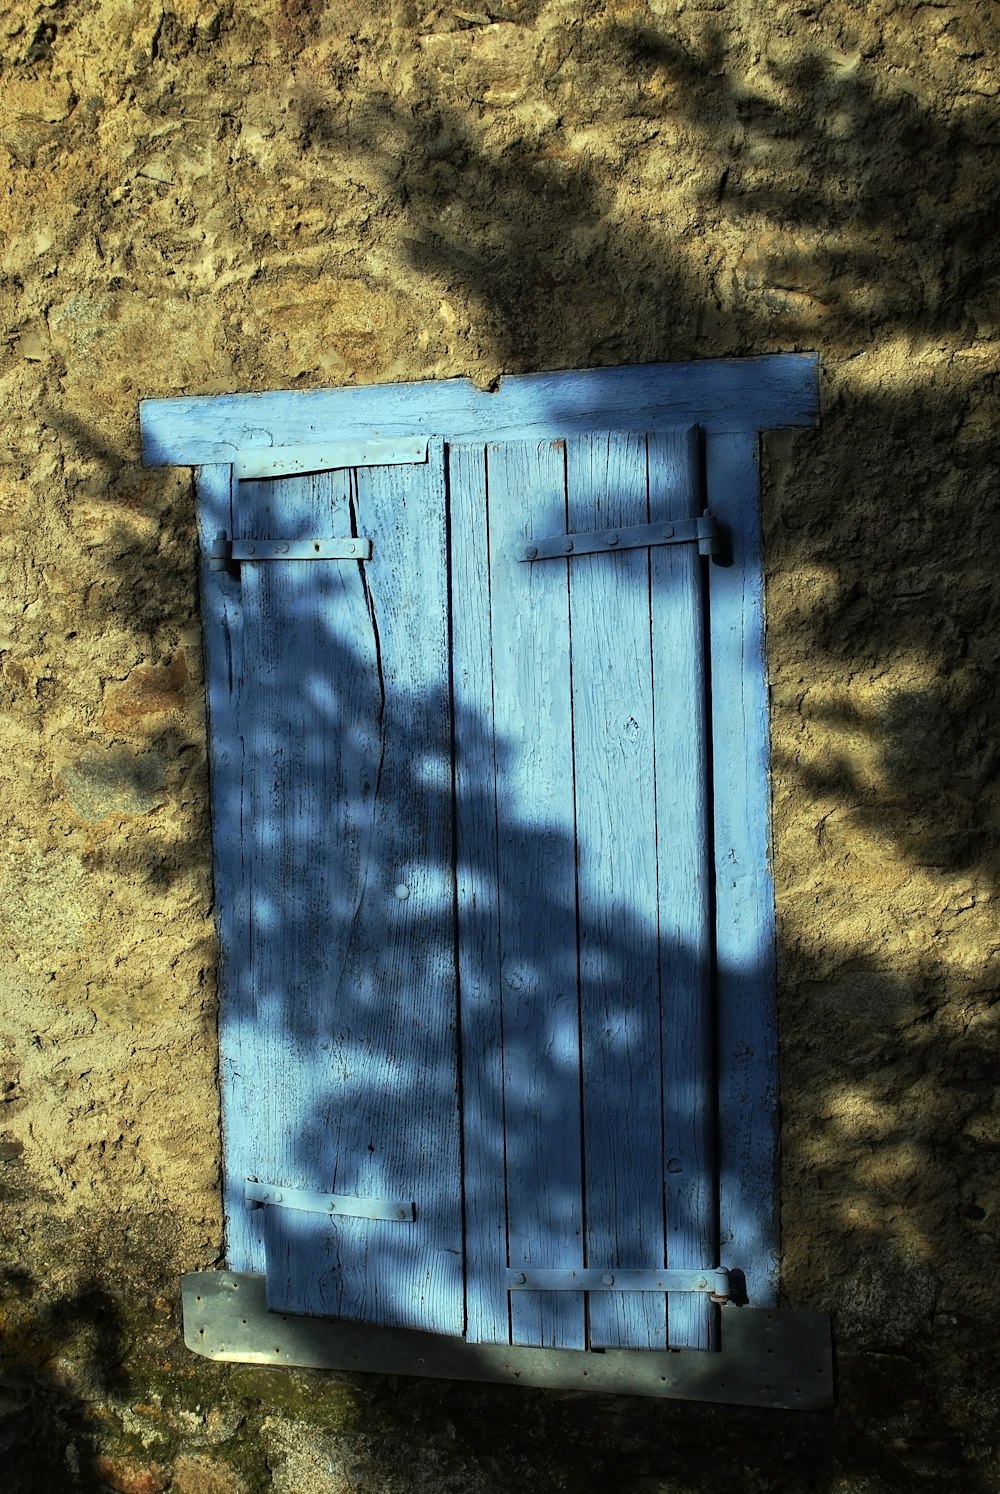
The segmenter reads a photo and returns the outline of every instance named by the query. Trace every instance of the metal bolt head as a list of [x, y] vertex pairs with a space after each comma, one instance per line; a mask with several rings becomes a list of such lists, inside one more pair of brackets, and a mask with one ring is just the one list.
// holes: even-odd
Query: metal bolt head
[[604, 1274], [602, 1277], [602, 1284], [606, 1286], [611, 1286], [614, 1282], [614, 1276], [611, 1274]]
[[675, 531], [673, 525], [665, 525], [663, 531], [664, 538], [669, 538], [673, 536]]
[[537, 555], [537, 546], [529, 545], [524, 548], [523, 555], [524, 559], [529, 560], [533, 560]]
[[255, 553], [255, 544], [247, 544], [247, 551], [250, 555]]
[[606, 543], [610, 546], [614, 546], [618, 544], [619, 540], [619, 535], [614, 532], [609, 532], [606, 536]]
[[521, 1285], [526, 1284], [526, 1276], [524, 1272], [515, 1274], [514, 1280], [516, 1284]]
[[410, 895], [410, 891], [409, 886], [403, 883], [398, 883], [394, 889], [396, 897], [403, 902], [408, 899]]
[[683, 1171], [683, 1163], [679, 1157], [670, 1157], [667, 1162], [667, 1169], [670, 1174], [678, 1174]]
[[357, 549], [356, 544], [352, 543], [348, 546], [348, 550], [351, 555], [355, 554]]
[[574, 548], [574, 542], [571, 540], [567, 540], [564, 545], [564, 549], [566, 553], [571, 553]]
[[707, 1289], [708, 1284], [707, 1280], [703, 1277], [698, 1279], [696, 1285], [699, 1290], [703, 1290]]

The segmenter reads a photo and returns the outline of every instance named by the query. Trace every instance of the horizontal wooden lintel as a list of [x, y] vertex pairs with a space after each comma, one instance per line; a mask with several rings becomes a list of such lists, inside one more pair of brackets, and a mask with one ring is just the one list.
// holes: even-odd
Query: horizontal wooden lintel
[[724, 359], [512, 376], [501, 380], [495, 392], [483, 392], [466, 379], [331, 389], [145, 400], [140, 406], [143, 458], [146, 465], [198, 465], [249, 462], [255, 449], [321, 445], [332, 430], [339, 441], [442, 436], [447, 442], [555, 439], [586, 430], [649, 430], [699, 425], [708, 432], [741, 432], [816, 425], [818, 418], [818, 360], [816, 354], [781, 354], [739, 359]]

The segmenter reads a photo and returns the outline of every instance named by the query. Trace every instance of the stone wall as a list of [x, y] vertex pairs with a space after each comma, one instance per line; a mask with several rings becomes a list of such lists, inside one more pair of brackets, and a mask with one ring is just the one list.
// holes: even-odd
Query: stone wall
[[[990, 0], [780, 0], [500, 1], [467, 9], [430, 0], [250, 0], [164, 8], [159, 0], [11, 0], [3, 6], [0, 108], [3, 429], [0, 433], [0, 663], [2, 671], [0, 1183], [3, 1230], [0, 1452], [14, 1494], [60, 1488], [186, 1494], [604, 1489], [654, 1494], [735, 1488], [831, 1491], [996, 1488], [997, 1093], [997, 544], [994, 521], [999, 272], [993, 219], [1000, 167], [1000, 21]], [[838, 1410], [803, 1416], [215, 1366], [186, 1353], [178, 1337], [177, 1275], [220, 1257], [214, 950], [191, 474], [139, 467], [137, 401], [147, 396], [468, 375], [809, 349], [822, 356], [822, 429], [769, 439], [765, 490], [781, 1000], [785, 1288], [791, 1305], [833, 1310], [840, 1358]]]

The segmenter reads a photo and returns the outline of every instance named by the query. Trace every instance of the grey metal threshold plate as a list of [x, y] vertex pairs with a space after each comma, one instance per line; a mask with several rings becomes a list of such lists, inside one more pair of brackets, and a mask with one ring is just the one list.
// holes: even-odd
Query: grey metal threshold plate
[[694, 1350], [607, 1350], [602, 1352], [470, 1344], [456, 1338], [267, 1311], [264, 1276], [217, 1271], [185, 1274], [182, 1281], [185, 1344], [191, 1349], [214, 1360], [408, 1375], [647, 1396], [784, 1409], [824, 1410], [834, 1403], [830, 1317], [821, 1313], [729, 1307], [721, 1309], [721, 1349], [717, 1352]]

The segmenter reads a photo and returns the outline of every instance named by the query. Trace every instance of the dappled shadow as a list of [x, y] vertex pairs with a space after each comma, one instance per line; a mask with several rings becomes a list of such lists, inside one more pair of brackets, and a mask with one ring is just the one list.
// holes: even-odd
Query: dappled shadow
[[[525, 511], [521, 453], [506, 503], [503, 459], [494, 453], [489, 510], [484, 455], [452, 459], [450, 521], [446, 521], [440, 453], [403, 472], [241, 485], [242, 525], [249, 538], [277, 531], [295, 539], [333, 527], [376, 537], [373, 562], [329, 568], [243, 565], [240, 583], [213, 580], [214, 714], [217, 731], [215, 802], [227, 991], [222, 1027], [231, 1265], [268, 1271], [272, 1306], [458, 1334], [464, 1329], [463, 1262], [468, 1241], [470, 1336], [494, 1343], [508, 1339], [507, 1266], [705, 1267], [716, 1263], [718, 1222], [709, 1155], [714, 1120], [707, 1012], [710, 901], [704, 875], [707, 799], [704, 707], [697, 682], [700, 627], [692, 553], [652, 591], [663, 646], [650, 640], [650, 562], [645, 553], [584, 558], [571, 585], [564, 561], [532, 569], [517, 558], [526, 527], [564, 525], [563, 452], [546, 444], [537, 512]], [[281, 1206], [249, 1211], [241, 1195], [247, 1176], [276, 1186], [416, 1204], [416, 1221], [323, 1221]], [[582, 1348], [587, 1338], [582, 1296], [513, 1298], [514, 1341]], [[653, 1296], [592, 1303], [589, 1334], [597, 1344], [665, 1344], [664, 1301]], [[645, 444], [633, 456], [635, 493], [570, 490], [571, 502], [633, 506], [618, 522], [648, 518]], [[674, 1343], [706, 1342], [712, 1315], [707, 1301], [675, 1304]], [[728, 1231], [751, 1249], [752, 1222], [730, 1218]], [[653, 703], [667, 639], [675, 650]], [[451, 532], [451, 626], [445, 524]]]

